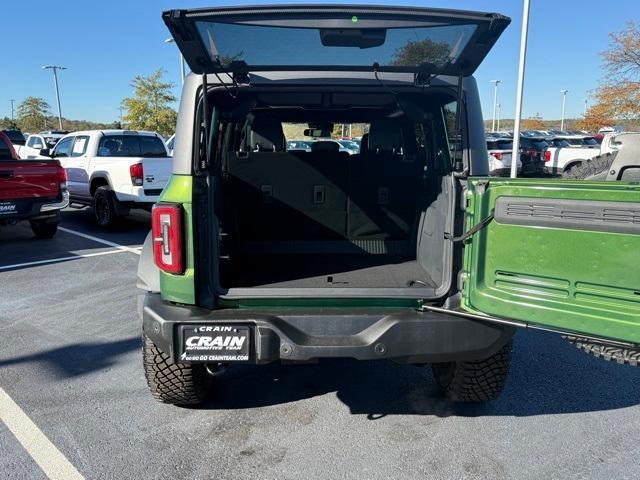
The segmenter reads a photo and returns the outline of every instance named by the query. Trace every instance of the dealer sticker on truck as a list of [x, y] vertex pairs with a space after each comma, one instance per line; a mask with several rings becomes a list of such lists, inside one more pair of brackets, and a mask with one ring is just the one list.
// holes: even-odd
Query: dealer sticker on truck
[[249, 327], [210, 325], [201, 325], [193, 326], [182, 326], [182, 351], [179, 357], [181, 362], [218, 362], [249, 361]]

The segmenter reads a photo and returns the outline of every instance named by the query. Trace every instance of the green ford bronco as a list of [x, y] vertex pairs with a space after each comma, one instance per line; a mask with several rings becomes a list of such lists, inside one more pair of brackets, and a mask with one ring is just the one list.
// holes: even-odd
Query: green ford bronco
[[[499, 14], [408, 7], [291, 5], [165, 11], [163, 18], [193, 73], [185, 80], [178, 119], [172, 176], [152, 214], [153, 229], [145, 244], [139, 267], [140, 307], [144, 335], [143, 358], [148, 384], [157, 400], [177, 404], [194, 404], [204, 400], [213, 378], [231, 363], [306, 362], [323, 358], [387, 359], [417, 365], [431, 364], [434, 377], [449, 398], [459, 401], [487, 401], [499, 395], [508, 373], [512, 338], [517, 327], [535, 327], [565, 335], [581, 345], [598, 345], [617, 353], [620, 361], [636, 363], [640, 324], [640, 183], [549, 179], [489, 178], [481, 107], [473, 73], [511, 20]], [[336, 141], [338, 133], [360, 139], [359, 148]]]

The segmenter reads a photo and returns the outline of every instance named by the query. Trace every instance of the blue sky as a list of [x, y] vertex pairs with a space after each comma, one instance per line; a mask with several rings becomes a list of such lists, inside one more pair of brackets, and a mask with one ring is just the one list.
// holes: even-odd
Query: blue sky
[[[51, 72], [40, 69], [45, 64], [65, 65], [69, 69], [60, 73], [62, 108], [64, 117], [108, 122], [118, 119], [120, 99], [132, 93], [131, 80], [135, 74], [148, 74], [161, 66], [167, 70], [166, 78], [176, 84], [175, 93], [179, 96], [179, 56], [175, 45], [162, 43], [169, 35], [159, 15], [165, 9], [239, 4], [235, 2], [204, 0], [131, 0], [87, 1], [67, 0], [53, 4], [47, 1], [21, 0], [4, 6], [3, 12], [13, 21], [3, 23], [4, 48], [0, 49], [0, 63], [4, 66], [0, 81], [0, 116], [10, 116], [10, 98], [16, 99], [16, 104], [28, 95], [44, 97], [55, 110], [55, 96]], [[637, 0], [613, 0], [605, 3], [593, 0], [531, 0], [530, 30], [523, 114], [524, 118], [538, 113], [545, 118], [560, 118], [562, 88], [568, 89], [566, 117], [578, 117], [583, 111], [583, 100], [597, 85], [602, 72], [599, 53], [608, 47], [608, 32], [622, 30], [629, 19], [640, 20]], [[476, 74], [486, 119], [492, 115], [493, 89], [490, 79], [501, 79], [500, 96], [503, 118], [513, 118], [522, 7], [522, 0], [430, 0], [400, 2], [409, 5], [454, 8], [499, 12], [511, 17], [512, 22]], [[395, 4], [393, 0], [382, 2], [371, 0], [365, 3]], [[259, 0], [247, 0], [248, 4], [264, 3]], [[265, 3], [281, 3], [272, 0]]]

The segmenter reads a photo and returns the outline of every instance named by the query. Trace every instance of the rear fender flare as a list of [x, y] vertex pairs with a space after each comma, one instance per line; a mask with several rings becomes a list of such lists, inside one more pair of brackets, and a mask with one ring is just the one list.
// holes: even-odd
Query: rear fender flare
[[93, 181], [98, 179], [105, 180], [110, 188], [113, 188], [113, 184], [109, 175], [108, 172], [104, 171], [97, 171], [92, 173], [90, 177], [89, 182], [90, 192], [92, 196], [95, 191], [96, 190], [90, 186], [95, 182]]
[[563, 171], [565, 172], [572, 168], [573, 167], [582, 163], [588, 160], [589, 159], [576, 159], [578, 160], [573, 160], [564, 167]]

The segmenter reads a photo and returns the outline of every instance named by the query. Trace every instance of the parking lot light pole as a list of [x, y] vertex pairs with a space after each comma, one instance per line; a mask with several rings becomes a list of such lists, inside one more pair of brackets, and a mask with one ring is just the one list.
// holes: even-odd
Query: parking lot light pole
[[523, 16], [522, 25], [519, 63], [518, 78], [516, 92], [515, 120], [514, 124], [513, 145], [510, 178], [517, 178], [517, 166], [519, 153], [520, 139], [520, 128], [522, 109], [526, 57], [526, 53], [528, 34], [528, 29], [530, 5], [530, 0], [524, 0], [523, 9]]
[[494, 83], [494, 92], [493, 113], [492, 128], [492, 132], [496, 132], [496, 111], [497, 107], [498, 89], [498, 85], [503, 82], [500, 80], [491, 80], [490, 83]]
[[496, 131], [500, 132], [500, 127], [501, 109], [501, 105], [499, 102], [497, 105], [497, 116], [496, 127]]
[[566, 103], [566, 96], [569, 90], [563, 89], [561, 92], [563, 96], [562, 104], [561, 123], [560, 130], [564, 130], [565, 107]]
[[587, 113], [587, 111], [588, 99], [586, 98], [582, 100], [584, 101], [584, 107], [583, 116], [586, 117]]
[[11, 120], [14, 121], [14, 105], [15, 99], [10, 99], [11, 107]]
[[[180, 53], [180, 65], [181, 79], [183, 85], [184, 83], [185, 75], [185, 71], [184, 58], [181, 52]], [[170, 37], [164, 40], [164, 43], [175, 43], [174, 39]]]
[[56, 93], [57, 106], [58, 110], [59, 127], [61, 131], [63, 127], [62, 125], [61, 104], [60, 100], [58, 80], [57, 74], [57, 70], [65, 70], [66, 67], [54, 65], [42, 66], [43, 69], [52, 69], [53, 71], [54, 81]]

